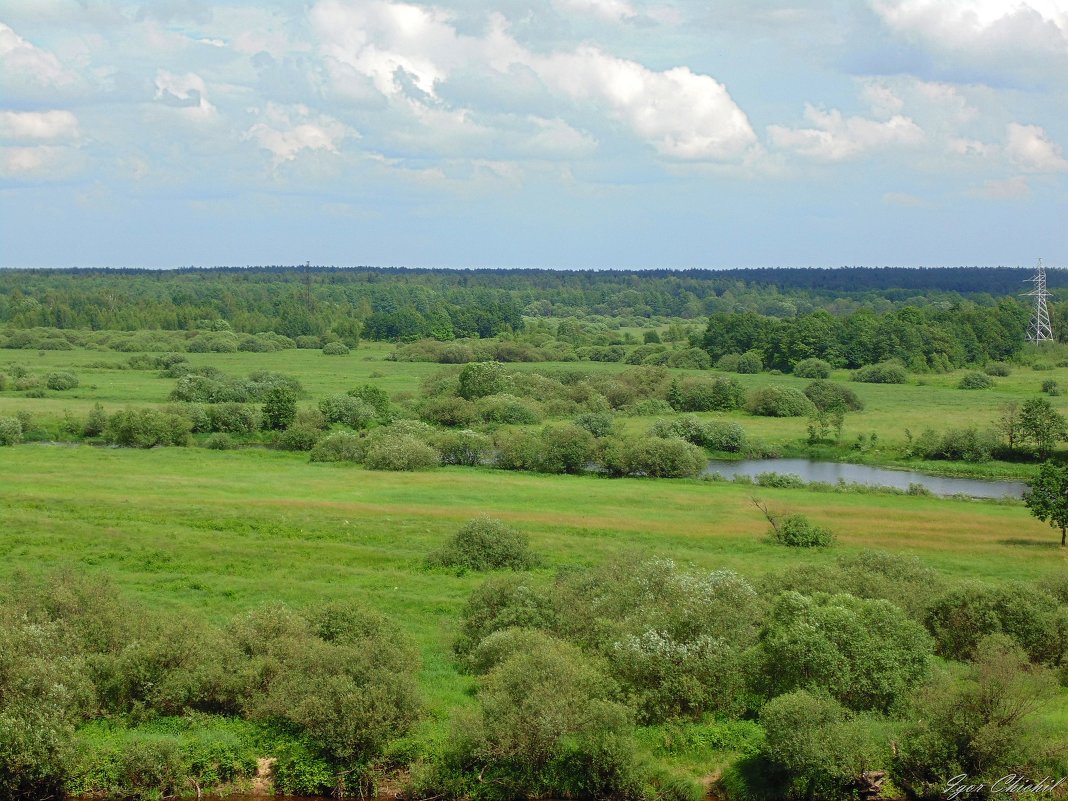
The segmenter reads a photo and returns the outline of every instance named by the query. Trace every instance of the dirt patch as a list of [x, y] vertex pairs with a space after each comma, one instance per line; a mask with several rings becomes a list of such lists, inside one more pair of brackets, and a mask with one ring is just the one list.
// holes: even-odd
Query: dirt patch
[[276, 760], [274, 757], [262, 757], [257, 759], [257, 771], [253, 781], [251, 793], [255, 796], [269, 796], [273, 795], [273, 770]]

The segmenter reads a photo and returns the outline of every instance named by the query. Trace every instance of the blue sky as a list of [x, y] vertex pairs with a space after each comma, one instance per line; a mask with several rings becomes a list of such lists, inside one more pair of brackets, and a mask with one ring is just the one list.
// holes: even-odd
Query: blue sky
[[167, 0], [140, 4], [89, 0], [6, 0], [0, 7], [0, 266], [147, 266], [288, 264], [602, 268], [889, 265], [1032, 265], [1041, 255], [1051, 267], [1068, 265], [1068, 0], [698, 0], [448, 0], [428, 4], [375, 0], [240, 3]]

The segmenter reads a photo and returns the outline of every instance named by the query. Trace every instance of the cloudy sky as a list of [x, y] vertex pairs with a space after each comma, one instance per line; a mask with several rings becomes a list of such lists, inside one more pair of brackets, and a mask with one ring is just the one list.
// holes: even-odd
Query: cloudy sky
[[244, 2], [62, 0], [5, 0], [0, 6], [0, 266], [149, 266], [281, 264], [568, 267], [680, 267], [895, 265], [1032, 265], [1040, 255], [1052, 266], [1068, 266], [1068, 0], [507, 0]]

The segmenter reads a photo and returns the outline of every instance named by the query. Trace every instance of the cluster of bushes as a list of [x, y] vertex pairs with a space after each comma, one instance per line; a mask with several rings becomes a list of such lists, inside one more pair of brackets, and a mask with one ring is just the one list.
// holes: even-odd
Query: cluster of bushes
[[214, 367], [202, 367], [189, 370], [179, 378], [169, 396], [172, 401], [199, 403], [217, 403], [232, 402], [237, 403], [262, 402], [273, 388], [282, 386], [299, 396], [303, 391], [299, 381], [283, 374], [266, 370], [254, 371], [245, 379], [228, 376]]
[[744, 430], [738, 423], [723, 421], [703, 421], [688, 414], [670, 419], [657, 419], [648, 431], [651, 436], [665, 438], [678, 437], [692, 444], [715, 451], [735, 453], [744, 451], [748, 445]]
[[428, 556], [427, 561], [428, 566], [454, 568], [464, 571], [483, 571], [507, 569], [519, 571], [532, 569], [540, 563], [539, 557], [531, 550], [527, 536], [498, 520], [484, 516], [475, 519], [463, 526], [438, 550]]
[[862, 367], [852, 373], [852, 380], [857, 382], [866, 383], [893, 384], [906, 384], [908, 379], [906, 369], [894, 361]]
[[[81, 348], [136, 353], [186, 352], [196, 353], [219, 352], [274, 352], [299, 347], [295, 339], [270, 331], [252, 334], [239, 334], [225, 329], [188, 331], [176, 330], [99, 331], [44, 328], [12, 329], [0, 336], [0, 348], [35, 350], [70, 350]], [[323, 340], [338, 341], [338, 336], [328, 334]], [[318, 348], [321, 339], [313, 336]], [[301, 347], [308, 347], [306, 337], [305, 342]]]
[[[618, 559], [596, 568], [563, 572], [548, 584], [521, 575], [490, 579], [468, 599], [455, 649], [461, 664], [478, 677], [477, 711], [460, 717], [437, 757], [416, 779], [417, 790], [460, 796], [472, 791], [471, 775], [493, 776], [492, 798], [589, 792], [594, 776], [602, 793], [627, 798], [642, 795], [633, 782], [662, 783], [657, 792], [684, 797], [693, 789], [655, 775], [635, 757], [633, 724], [662, 725], [673, 721], [757, 719], [759, 732], [717, 784], [720, 795], [740, 801], [759, 797], [832, 799], [878, 789], [884, 775], [917, 797], [935, 797], [952, 775], [998, 778], [1006, 769], [1046, 771], [1057, 767], [1057, 748], [1035, 747], [1046, 734], [1033, 716], [1037, 702], [1055, 692], [1054, 670], [1068, 660], [1068, 606], [1055, 593], [1033, 588], [1017, 599], [1015, 587], [998, 588], [949, 583], [912, 558], [865, 553], [769, 576], [756, 586], [728, 571], [700, 572], [660, 559]], [[585, 688], [584, 708], [613, 715], [611, 726], [558, 705], [577, 686]], [[951, 673], [934, 667], [935, 654], [969, 662]], [[943, 623], [961, 619], [963, 633]], [[608, 749], [601, 738], [609, 731], [615, 745]], [[568, 747], [576, 761], [562, 759]]]
[[[175, 721], [171, 731], [136, 724], [189, 715], [209, 715], [243, 719], [274, 735], [255, 737], [261, 748], [266, 739], [277, 758], [275, 790], [291, 794], [366, 793], [370, 770], [390, 740], [403, 735], [421, 713], [414, 679], [419, 664], [414, 650], [388, 621], [356, 603], [334, 602], [299, 612], [279, 604], [255, 609], [218, 628], [194, 618], [148, 613], [121, 600], [101, 579], [59, 574], [35, 580], [23, 575], [0, 590], [0, 798], [63, 797], [65, 793], [148, 797], [200, 793], [252, 778], [255, 767], [249, 736], [238, 724], [213, 726], [205, 717]], [[106, 717], [112, 728], [90, 727], [75, 734], [75, 727]]]

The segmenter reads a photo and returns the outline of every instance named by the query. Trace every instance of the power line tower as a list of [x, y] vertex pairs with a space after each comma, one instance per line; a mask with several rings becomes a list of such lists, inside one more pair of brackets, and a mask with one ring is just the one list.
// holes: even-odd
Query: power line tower
[[1027, 341], [1036, 343], [1054, 340], [1047, 305], [1047, 300], [1050, 296], [1046, 286], [1046, 277], [1043, 262], [1039, 259], [1036, 273], [1032, 278], [1027, 280], [1034, 284], [1034, 289], [1022, 295], [1034, 298], [1034, 310], [1027, 331]]

